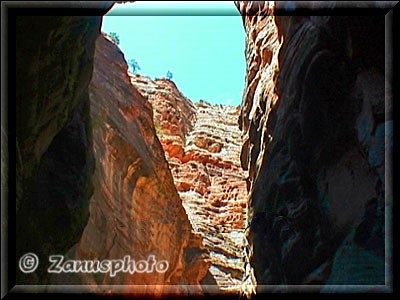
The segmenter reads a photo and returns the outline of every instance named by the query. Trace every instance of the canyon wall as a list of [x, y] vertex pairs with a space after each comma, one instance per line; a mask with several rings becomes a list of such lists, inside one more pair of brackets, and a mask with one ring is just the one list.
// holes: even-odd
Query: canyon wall
[[228, 294], [248, 294], [252, 284], [242, 284], [246, 266], [251, 267], [246, 263], [244, 231], [247, 224], [246, 213], [247, 194], [246, 183], [247, 172], [241, 169], [239, 160], [242, 141], [237, 121], [240, 111], [240, 107], [217, 105], [211, 105], [204, 101], [193, 103], [180, 93], [174, 82], [164, 79], [151, 80], [150, 78], [138, 75], [131, 75], [131, 81], [151, 104], [154, 112], [154, 118], [157, 134], [163, 146], [180, 198], [195, 232], [201, 235], [204, 249], [208, 252], [207, 259], [211, 264], [206, 278], [202, 281], [202, 285], [216, 285], [221, 293]]
[[[240, 122], [245, 138], [241, 158], [242, 167], [249, 172], [249, 218], [252, 224], [247, 238], [252, 246], [250, 254], [259, 292], [268, 290], [264, 285], [293, 285], [298, 284], [311, 285], [385, 285], [385, 237], [391, 234], [385, 230], [385, 208], [391, 205], [392, 195], [385, 190], [385, 145], [390, 154], [393, 145], [391, 107], [390, 83], [385, 81], [384, 47], [385, 43], [384, 16], [347, 17], [341, 16], [273, 16], [290, 2], [279, 2], [277, 9], [271, 2], [254, 2], [236, 1], [236, 5], [242, 15], [246, 36], [247, 73]], [[390, 164], [386, 168], [390, 185]], [[329, 291], [327, 286], [322, 291]]]
[[[9, 17], [10, 27], [15, 23], [16, 53], [16, 149], [15, 153], [16, 163], [16, 279], [18, 284], [44, 284], [48, 282], [48, 256], [57, 253], [65, 253], [80, 237], [89, 217], [89, 199], [93, 191], [92, 176], [94, 168], [89, 111], [89, 99], [88, 86], [92, 75], [95, 40], [100, 35], [101, 16], [82, 17], [64, 16], [53, 17], [33, 16]], [[34, 273], [22, 273], [18, 267], [18, 259], [27, 252], [35, 252], [42, 263]], [[99, 14], [104, 14], [112, 6], [111, 1], [94, 4], [99, 10]], [[80, 7], [81, 4], [70, 4], [70, 7]]]
[[[161, 125], [159, 117], [154, 128], [152, 106], [130, 84], [125, 60], [118, 48], [105, 38], [99, 38], [101, 17], [38, 17], [32, 18], [19, 18], [17, 24], [17, 199], [17, 280], [19, 284], [90, 285], [95, 292], [107, 291], [107, 285], [135, 285], [134, 288], [121, 288], [118, 292], [127, 292], [134, 296], [157, 296], [174, 293], [182, 296], [194, 293], [217, 292], [240, 293], [244, 268], [243, 243], [246, 202], [245, 174], [239, 166], [238, 155], [241, 143], [237, 127], [238, 107], [214, 107], [204, 103], [194, 104], [185, 99], [176, 111], [166, 113], [166, 108], [155, 107], [154, 113], [163, 112], [169, 119]], [[130, 254], [134, 260], [147, 259], [152, 253], [157, 260], [168, 260], [169, 267], [166, 273], [138, 274], [119, 273], [114, 277], [102, 274], [48, 274], [48, 257], [54, 254], [65, 254], [65, 259], [118, 259]], [[26, 252], [36, 253], [41, 263], [34, 273], [22, 274], [18, 268], [18, 259]], [[170, 81], [160, 80], [157, 84], [173, 93], [180, 94]], [[155, 133], [161, 130], [166, 133], [160, 143]], [[111, 6], [112, 2], [104, 2], [104, 14]], [[182, 117], [183, 123], [175, 124], [175, 116]], [[45, 288], [48, 292], [60, 290], [54, 286]], [[175, 174], [173, 178], [167, 164]]]
[[153, 123], [153, 113], [150, 103], [132, 86], [127, 72], [128, 68], [123, 54], [115, 44], [103, 35], [97, 40], [93, 76], [89, 89], [90, 95], [94, 150], [96, 169], [94, 176], [95, 189], [90, 204], [90, 216], [88, 224], [78, 245], [69, 252], [68, 256], [72, 258], [96, 260], [113, 259], [122, 259], [127, 255], [136, 261], [143, 260], [147, 261], [150, 255], [154, 255], [156, 261], [166, 260], [169, 266], [166, 272], [134, 273], [121, 272], [112, 277], [107, 274], [81, 274], [67, 277], [63, 275], [53, 277], [55, 283], [62, 283], [96, 285], [138, 285], [124, 288], [118, 292], [134, 293], [137, 298], [141, 295], [157, 297], [168, 294], [203, 293], [199, 284], [207, 272], [209, 263], [203, 258], [204, 254], [201, 248], [201, 236], [193, 231], [178, 194], [161, 145], [157, 137]]
[[[145, 77], [127, 74], [127, 64], [118, 48], [100, 34], [101, 17], [16, 17], [16, 264], [18, 284], [49, 284], [48, 255], [66, 253], [69, 258], [89, 259], [122, 258], [129, 254], [134, 260], [147, 259], [152, 253], [157, 260], [168, 260], [169, 266], [165, 273], [137, 274], [118, 273], [116, 277], [86, 274], [76, 276], [56, 275], [51, 279], [54, 284], [92, 284], [94, 292], [99, 284], [133, 284], [137, 289], [122, 290], [147, 295], [205, 293], [207, 285], [216, 285], [221, 292], [251, 294], [256, 278], [259, 291], [263, 291], [263, 285], [320, 284], [385, 284], [385, 237], [392, 234], [385, 226], [385, 209], [391, 208], [392, 194], [384, 188], [391, 183], [391, 166], [385, 164], [385, 152], [390, 155], [393, 145], [390, 84], [384, 78], [384, 17], [272, 16], [274, 7], [266, 2], [237, 1], [236, 5], [242, 15], [247, 37], [246, 42], [247, 77], [241, 111], [234, 107], [211, 106], [205, 102], [193, 103], [181, 95], [171, 80], [151, 80]], [[18, 271], [18, 259], [27, 252], [35, 252], [41, 262], [36, 272], [27, 274]], [[112, 6], [112, 2], [97, 3], [103, 14]], [[236, 131], [237, 118], [245, 139]], [[282, 0], [277, 10], [288, 4]], [[93, 80], [93, 62], [96, 55]]]

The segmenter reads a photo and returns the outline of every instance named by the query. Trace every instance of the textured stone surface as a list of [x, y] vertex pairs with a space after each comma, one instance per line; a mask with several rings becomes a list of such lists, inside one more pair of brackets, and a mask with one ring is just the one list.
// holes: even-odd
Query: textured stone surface
[[251, 227], [248, 237], [252, 247], [250, 255], [258, 285], [326, 284], [384, 284], [384, 208], [391, 203], [391, 195], [384, 195], [384, 161], [385, 133], [388, 141], [386, 145], [390, 150], [392, 137], [391, 120], [385, 117], [384, 47], [384, 17], [267, 16], [275, 9], [267, 2], [252, 3], [241, 1], [235, 3], [242, 15], [247, 35], [246, 44], [247, 75], [240, 123], [245, 136], [241, 159], [243, 168], [249, 170], [249, 215]]
[[208, 251], [208, 259], [212, 264], [209, 269], [209, 274], [202, 284], [216, 284], [221, 292], [232, 293], [248, 292], [242, 284], [246, 265], [244, 234], [246, 225], [247, 194], [245, 179], [247, 175], [240, 167], [240, 150], [242, 142], [237, 121], [241, 108], [218, 105], [210, 105], [204, 101], [193, 103], [181, 94], [173, 82], [165, 79], [152, 80], [143, 76], [131, 75], [132, 82], [150, 102], [153, 108], [155, 125], [157, 129], [157, 133], [165, 151], [175, 184], [194, 230], [203, 237], [203, 245]]
[[[69, 16], [49, 17], [33, 17], [25, 16], [16, 18], [16, 185], [16, 261], [26, 252], [35, 252], [42, 263], [35, 273], [24, 274], [17, 269], [17, 283], [46, 284], [48, 277], [48, 255], [56, 253], [65, 253], [72, 245], [78, 241], [87, 222], [89, 214], [88, 210], [89, 200], [93, 188], [91, 180], [94, 165], [89, 118], [88, 86], [92, 75], [95, 40], [100, 34], [101, 17], [75, 17]], [[112, 6], [110, 2], [104, 2], [99, 5], [104, 9], [103, 13]]]
[[[136, 261], [146, 259], [153, 254], [157, 261], [166, 260], [170, 264], [167, 272], [136, 273], [132, 274], [121, 272], [112, 277], [107, 274], [82, 274], [75, 277], [55, 276], [54, 281], [61, 284], [66, 282], [94, 285], [143, 285], [141, 292], [151, 296], [159, 296], [166, 293], [202, 292], [199, 282], [206, 274], [209, 264], [202, 258], [201, 237], [192, 233], [191, 226], [174, 185], [162, 147], [156, 136], [152, 118], [151, 106], [131, 84], [127, 72], [128, 67], [121, 51], [108, 39], [102, 36], [97, 41], [93, 76], [90, 86], [91, 113], [93, 129], [94, 152], [96, 160], [96, 169], [94, 177], [95, 190], [90, 205], [90, 218], [79, 244], [68, 253], [72, 258], [97, 260], [112, 259], [122, 259], [126, 254]], [[194, 253], [190, 260], [186, 259], [187, 253]], [[125, 292], [135, 292], [127, 286]], [[192, 285], [189, 292], [187, 285]]]
[[[109, 277], [90, 276], [53, 278], [57, 283], [112, 284], [151, 284], [140, 291], [157, 297], [168, 290], [186, 296], [185, 284], [193, 285], [192, 291], [203, 291], [199, 284], [215, 283], [224, 291], [252, 290], [254, 282], [253, 270], [248, 263], [251, 258], [258, 284], [383, 284], [384, 246], [384, 211], [392, 202], [392, 195], [383, 191], [390, 178], [384, 176], [385, 171], [391, 173], [384, 159], [385, 151], [393, 147], [393, 122], [390, 112], [391, 96], [383, 76], [384, 64], [384, 17], [272, 17], [264, 16], [274, 8], [265, 2], [237, 2], [247, 34], [247, 76], [240, 122], [244, 135], [240, 164], [249, 171], [250, 211], [251, 226], [248, 235], [251, 247], [243, 239], [245, 223], [244, 172], [240, 170], [237, 160], [237, 137], [220, 130], [217, 120], [227, 128], [236, 122], [237, 110], [229, 108], [212, 108], [205, 103], [195, 104], [177, 100], [180, 96], [168, 80], [157, 80], [153, 87], [167, 93], [150, 92], [156, 126], [152, 128], [152, 108], [130, 84], [122, 54], [115, 49], [109, 61], [99, 66], [96, 83], [92, 84], [93, 109], [90, 123], [88, 86], [92, 73], [95, 40], [99, 34], [101, 17], [17, 17], [16, 175], [17, 259], [26, 252], [37, 253], [41, 262], [47, 262], [49, 254], [63, 253], [79, 240], [88, 219], [88, 200], [93, 192], [90, 221], [80, 242], [67, 255], [73, 258], [120, 258], [129, 253], [134, 258], [145, 258], [152, 253], [171, 262], [166, 275], [159, 274]], [[47, 263], [41, 263], [36, 273], [24, 274], [17, 271], [17, 284], [48, 284]], [[94, 187], [92, 183], [93, 158], [92, 145], [98, 158]], [[165, 150], [173, 178], [169, 172], [161, 145]], [[112, 3], [104, 2], [99, 5], [106, 10]], [[280, 1], [279, 5], [290, 8], [290, 2]], [[96, 138], [92, 144], [91, 125]], [[183, 201], [182, 208], [174, 182]], [[110, 77], [100, 77], [110, 72]]]

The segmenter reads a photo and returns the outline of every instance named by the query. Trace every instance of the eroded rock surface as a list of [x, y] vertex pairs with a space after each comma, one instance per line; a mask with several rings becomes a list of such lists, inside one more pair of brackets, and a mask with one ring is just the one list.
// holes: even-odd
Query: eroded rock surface
[[[202, 258], [201, 237], [192, 233], [192, 229], [176, 189], [161, 145], [156, 135], [153, 123], [151, 106], [131, 84], [127, 71], [128, 67], [121, 51], [106, 37], [101, 36], [97, 41], [93, 77], [90, 86], [91, 111], [93, 130], [94, 152], [96, 160], [96, 169], [94, 177], [95, 190], [90, 205], [90, 218], [88, 224], [78, 245], [70, 251], [69, 256], [78, 259], [102, 260], [107, 259], [122, 259], [128, 254], [134, 261], [147, 260], [150, 255], [154, 255], [157, 261], [166, 260], [169, 265], [167, 272], [133, 273], [121, 272], [112, 277], [107, 274], [81, 274], [72, 278], [61, 277], [53, 279], [59, 283], [69, 280], [74, 283], [93, 285], [141, 285], [140, 293], [150, 296], [158, 296], [173, 293], [184, 295], [189, 292], [202, 293], [199, 283], [207, 273], [209, 263]], [[125, 292], [135, 292], [134, 288], [127, 286]]]
[[[64, 16], [22, 16], [16, 18], [16, 149], [15, 153], [16, 161], [16, 275], [17, 284], [48, 284], [48, 255], [65, 253], [80, 238], [89, 216], [88, 206], [93, 187], [91, 179], [94, 169], [89, 110], [89, 99], [88, 86], [92, 75], [95, 40], [100, 35], [101, 16], [82, 17]], [[41, 263], [34, 273], [23, 274], [18, 267], [18, 259], [27, 252], [36, 253]], [[112, 1], [94, 4], [103, 15], [112, 5]], [[82, 7], [77, 3], [68, 5], [72, 7]], [[10, 16], [10, 22], [14, 21]]]
[[210, 105], [204, 101], [193, 103], [181, 94], [173, 82], [165, 79], [152, 80], [143, 76], [131, 75], [132, 82], [152, 105], [154, 113], [154, 120], [157, 130], [158, 136], [165, 151], [169, 166], [173, 175], [175, 184], [194, 230], [203, 237], [203, 246], [208, 250], [208, 259], [212, 264], [209, 269], [209, 273], [203, 284], [217, 284], [221, 292], [238, 293], [245, 289], [242, 285], [246, 264], [244, 235], [246, 224], [246, 208], [247, 196], [245, 179], [247, 175], [241, 168], [239, 159], [241, 144], [241, 137], [237, 122], [240, 111], [240, 107], [233, 107], [218, 105]]
[[242, 167], [249, 171], [249, 216], [252, 225], [248, 237], [252, 247], [250, 255], [258, 286], [264, 285], [325, 284], [368, 284], [377, 285], [385, 283], [385, 272], [384, 236], [384, 210], [392, 201], [392, 194], [385, 194], [384, 160], [385, 144], [389, 152], [393, 144], [391, 115], [385, 114], [385, 96], [390, 101], [390, 94], [385, 90], [384, 69], [384, 16], [372, 17], [270, 16], [274, 8], [269, 2], [250, 3], [239, 0], [236, 4], [243, 17], [243, 22], [247, 35], [247, 76], [240, 123], [245, 136], [241, 159]]

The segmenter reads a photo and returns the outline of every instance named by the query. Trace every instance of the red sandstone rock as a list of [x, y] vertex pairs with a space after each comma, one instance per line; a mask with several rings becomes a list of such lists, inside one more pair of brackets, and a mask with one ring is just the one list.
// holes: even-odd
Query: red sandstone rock
[[[91, 115], [93, 122], [93, 130], [94, 150], [97, 164], [94, 177], [96, 188], [91, 201], [89, 222], [78, 245], [70, 255], [75, 258], [84, 259], [121, 259], [128, 254], [134, 260], [146, 259], [153, 254], [157, 261], [165, 260], [170, 264], [166, 273], [119, 273], [114, 277], [89, 274], [81, 274], [80, 283], [87, 284], [145, 285], [144, 293], [148, 296], [158, 296], [171, 292], [182, 294], [187, 292], [186, 284], [192, 284], [190, 292], [201, 293], [200, 281], [206, 274], [209, 263], [204, 260], [202, 254], [200, 236], [195, 236], [176, 189], [161, 145], [155, 134], [151, 106], [131, 84], [127, 71], [127, 66], [122, 54], [116, 46], [102, 36], [97, 40], [93, 77], [90, 87]], [[186, 249], [197, 249], [198, 254], [189, 264], [185, 262]], [[152, 285], [159, 286], [155, 290]]]
[[155, 125], [158, 130], [158, 136], [164, 149], [178, 191], [191, 223], [195, 232], [202, 236], [204, 246], [208, 251], [208, 258], [211, 264], [209, 271], [216, 282], [221, 291], [236, 293], [241, 291], [242, 278], [245, 271], [244, 252], [244, 230], [246, 226], [246, 198], [247, 194], [245, 181], [246, 173], [241, 169], [239, 159], [241, 139], [237, 121], [240, 111], [238, 107], [218, 106], [213, 106], [203, 102], [193, 103], [181, 94], [173, 82], [164, 79], [154, 80], [138, 75], [132, 75], [131, 79], [133, 83], [153, 107]]
[[[386, 137], [390, 139], [392, 119], [384, 111], [384, 97], [390, 100], [391, 94], [385, 90], [384, 75], [384, 19], [379, 17], [300, 16], [272, 15], [277, 10], [297, 7], [317, 9], [324, 6], [323, 2], [301, 2], [237, 1], [236, 5], [243, 17], [243, 24], [246, 31], [246, 50], [247, 72], [240, 124], [245, 139], [241, 155], [241, 163], [244, 169], [249, 170], [249, 218], [252, 223], [248, 235], [251, 244], [249, 257], [258, 285], [280, 286], [338, 284], [355, 285], [359, 283], [375, 285], [384, 284], [384, 274], [384, 208], [392, 195], [384, 193], [383, 158], [385, 145], [383, 131], [387, 129]], [[333, 7], [341, 2], [332, 2]], [[386, 145], [388, 153], [392, 149]]]

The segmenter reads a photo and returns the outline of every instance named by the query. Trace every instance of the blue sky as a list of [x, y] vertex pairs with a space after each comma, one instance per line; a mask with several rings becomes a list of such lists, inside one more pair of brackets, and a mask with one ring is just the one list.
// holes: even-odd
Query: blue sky
[[138, 1], [134, 3], [122, 4], [115, 4], [113, 8], [103, 19], [102, 32], [117, 32], [120, 40], [119, 48], [124, 52], [127, 61], [132, 58], [136, 59], [141, 69], [138, 73], [151, 78], [165, 78], [169, 69], [173, 74], [173, 80], [183, 94], [193, 101], [205, 100], [213, 104], [240, 105], [245, 77], [245, 35], [241, 18], [233, 2], [185, 2], [181, 1], [171, 2], [163, 2]]

